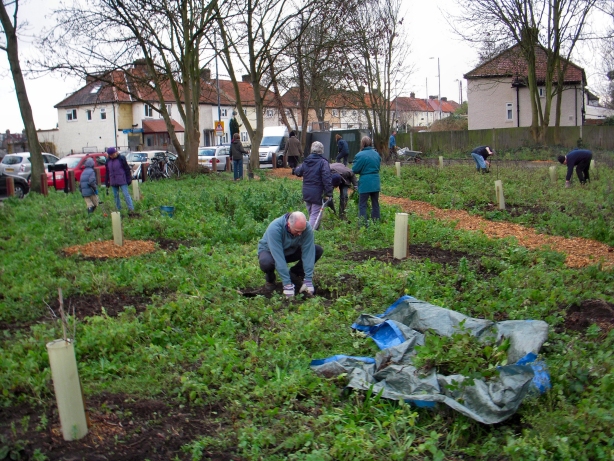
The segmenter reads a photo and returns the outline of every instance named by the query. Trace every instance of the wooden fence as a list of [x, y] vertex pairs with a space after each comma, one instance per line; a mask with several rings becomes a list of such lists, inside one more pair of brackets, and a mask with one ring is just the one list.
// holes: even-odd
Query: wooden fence
[[[479, 145], [488, 145], [498, 150], [514, 149], [524, 147], [534, 147], [538, 145], [532, 140], [529, 127], [511, 128], [479, 130], [403, 133], [397, 133], [397, 146], [410, 147], [414, 150], [431, 153], [437, 153], [459, 151], [468, 151]], [[614, 126], [585, 126], [581, 127], [559, 127], [558, 142], [555, 143], [555, 128], [549, 128], [547, 134], [547, 146], [559, 146], [570, 149], [578, 146], [578, 142], [581, 137], [583, 146], [589, 149], [614, 150]]]

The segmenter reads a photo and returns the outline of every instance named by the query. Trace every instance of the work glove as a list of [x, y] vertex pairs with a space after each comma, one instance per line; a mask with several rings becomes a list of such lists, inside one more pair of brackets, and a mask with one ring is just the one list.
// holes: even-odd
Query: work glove
[[291, 283], [292, 284], [284, 285], [283, 289], [283, 293], [287, 298], [291, 298], [294, 297], [295, 292], [295, 288], [293, 284]]
[[314, 287], [312, 281], [304, 281], [299, 291], [300, 293], [304, 293], [310, 296], [314, 296]]

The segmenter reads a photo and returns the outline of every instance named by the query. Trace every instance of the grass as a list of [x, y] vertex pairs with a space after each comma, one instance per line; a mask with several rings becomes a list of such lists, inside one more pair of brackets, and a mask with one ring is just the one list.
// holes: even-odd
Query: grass
[[[256, 244], [271, 220], [290, 210], [303, 209], [299, 181], [270, 179], [264, 172], [262, 181], [231, 182], [225, 174], [143, 184], [144, 200], [136, 204], [143, 218], [124, 218], [125, 239], [170, 239], [184, 242], [177, 251], [163, 251], [123, 260], [89, 261], [62, 256], [62, 247], [112, 238], [109, 197], [101, 210], [89, 217], [81, 197], [60, 193], [7, 200], [0, 209], [0, 249], [4, 256], [0, 270], [0, 321], [8, 324], [34, 322], [26, 328], [4, 330], [0, 355], [0, 405], [53, 402], [45, 343], [62, 335], [59, 323], [41, 320], [61, 286], [65, 296], [116, 292], [149, 293], [164, 289], [140, 315], [130, 305], [117, 317], [102, 315], [77, 323], [76, 348], [81, 378], [86, 396], [102, 392], [129, 393], [138, 398], [158, 397], [182, 404], [223, 406], [217, 438], [202, 436], [182, 449], [194, 459], [203, 459], [208, 449], [231, 450], [246, 459], [286, 460], [429, 459], [479, 458], [484, 459], [611, 459], [614, 455], [612, 416], [614, 412], [614, 333], [606, 335], [595, 326], [583, 335], [562, 329], [566, 307], [592, 297], [614, 302], [614, 274], [594, 266], [581, 269], [566, 268], [563, 255], [552, 251], [528, 251], [511, 239], [491, 240], [479, 233], [455, 230], [452, 224], [410, 216], [411, 243], [423, 243], [466, 252], [470, 257], [455, 266], [411, 259], [394, 265], [374, 260], [357, 263], [346, 260], [347, 252], [392, 246], [395, 208], [382, 207], [382, 222], [360, 229], [330, 216], [316, 238], [326, 251], [316, 267], [314, 283], [340, 296], [329, 301], [317, 297], [301, 303], [289, 303], [280, 296], [245, 298], [236, 290], [265, 283], [257, 263]], [[489, 428], [443, 408], [433, 411], [382, 399], [368, 393], [343, 394], [344, 381], [323, 379], [309, 371], [309, 361], [337, 354], [373, 356], [377, 349], [371, 341], [352, 335], [349, 325], [362, 313], [381, 313], [403, 293], [480, 318], [543, 319], [553, 327], [543, 352], [552, 376], [552, 391], [526, 401], [511, 422]], [[612, 210], [613, 171], [604, 167], [590, 187], [565, 189], [549, 184], [546, 169], [499, 169], [508, 203], [541, 209], [524, 217], [502, 212], [490, 218], [524, 223], [553, 234], [594, 238], [614, 246]], [[488, 217], [483, 205], [493, 201], [496, 175], [476, 176], [469, 165], [446, 168], [409, 167], [398, 180], [393, 167], [382, 170], [383, 193], [431, 202], [439, 207], [462, 208], [472, 202], [471, 212]], [[175, 205], [175, 218], [163, 217], [156, 211], [160, 205]], [[356, 204], [351, 201], [348, 216], [357, 216]]]

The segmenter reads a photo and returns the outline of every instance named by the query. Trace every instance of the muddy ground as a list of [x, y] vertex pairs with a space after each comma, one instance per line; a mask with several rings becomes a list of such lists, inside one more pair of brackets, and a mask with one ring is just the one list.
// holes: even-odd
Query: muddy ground
[[[51, 461], [144, 461], [168, 461], [174, 459], [191, 460], [191, 455], [180, 450], [183, 445], [204, 436], [215, 437], [224, 411], [222, 407], [186, 407], [153, 399], [141, 399], [127, 395], [102, 394], [97, 396], [87, 397], [86, 410], [89, 423], [89, 433], [81, 440], [69, 442], [64, 441], [56, 408], [51, 401], [47, 407], [35, 407], [25, 404], [7, 408], [0, 408], [0, 433], [4, 439], [0, 446], [0, 457], [2, 447], [8, 447], [10, 457], [5, 459], [32, 460], [36, 449]], [[229, 449], [222, 451], [203, 451], [203, 458], [215, 461], [242, 460]]]

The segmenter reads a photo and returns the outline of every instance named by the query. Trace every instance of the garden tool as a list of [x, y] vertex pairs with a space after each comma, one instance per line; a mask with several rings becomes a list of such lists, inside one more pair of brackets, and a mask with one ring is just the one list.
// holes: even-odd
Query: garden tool
[[317, 217], [316, 221], [313, 227], [314, 230], [318, 230], [319, 227], [326, 207], [330, 207], [333, 211], [335, 214], [336, 212], [334, 206], [333, 197], [331, 196], [325, 200], [323, 199], [322, 205]]

